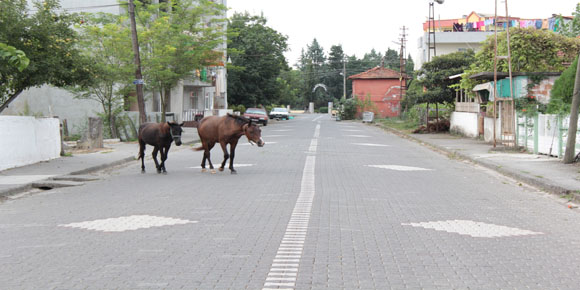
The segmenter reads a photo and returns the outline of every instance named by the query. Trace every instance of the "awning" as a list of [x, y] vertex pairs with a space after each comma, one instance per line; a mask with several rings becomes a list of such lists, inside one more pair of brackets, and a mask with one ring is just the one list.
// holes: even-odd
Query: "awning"
[[493, 101], [494, 99], [494, 91], [493, 87], [492, 82], [486, 82], [488, 83], [479, 84], [474, 87], [472, 91], [478, 91], [485, 90], [489, 91], [489, 101]]

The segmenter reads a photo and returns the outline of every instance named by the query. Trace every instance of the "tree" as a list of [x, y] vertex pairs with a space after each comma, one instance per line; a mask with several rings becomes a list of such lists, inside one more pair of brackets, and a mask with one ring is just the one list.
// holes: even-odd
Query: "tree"
[[5, 60], [0, 60], [0, 113], [25, 90], [31, 87], [47, 84], [59, 87], [83, 83], [88, 80], [88, 71], [89, 61], [81, 55], [76, 45], [78, 41], [78, 35], [73, 28], [73, 24], [77, 22], [77, 18], [64, 12], [56, 13], [61, 9], [57, 0], [46, 0], [42, 2], [35, 2], [34, 6], [37, 11], [32, 15], [28, 15], [27, 8], [25, 0], [2, 0], [0, 4], [0, 42], [10, 46], [17, 47], [26, 55], [30, 62], [26, 70], [21, 71], [12, 66], [4, 65]]
[[180, 80], [192, 77], [194, 71], [203, 67], [221, 65], [224, 61], [224, 51], [220, 51], [219, 45], [223, 43], [226, 31], [223, 27], [226, 20], [222, 17], [227, 7], [210, 1], [178, 0], [145, 5], [138, 0], [136, 7], [136, 12], [139, 25], [139, 40], [143, 48], [142, 63], [144, 78], [147, 85], [154, 91], [159, 92], [160, 96], [162, 115], [162, 120], [164, 121], [171, 90]]
[[307, 45], [306, 51], [302, 51], [299, 64], [299, 70], [302, 72], [304, 80], [304, 86], [301, 90], [306, 102], [314, 102], [315, 107], [319, 107], [325, 105], [329, 98], [326, 90], [320, 89], [313, 91], [316, 85], [324, 82], [326, 57], [323, 49], [315, 38], [310, 45]]
[[[247, 13], [235, 13], [231, 18], [228, 25], [228, 30], [233, 36], [228, 46], [232, 51], [230, 55], [233, 69], [228, 70], [228, 99], [231, 104], [242, 104], [247, 107], [270, 104], [274, 101], [280, 99], [280, 89], [285, 86], [279, 82], [284, 79], [279, 79], [280, 73], [289, 67], [283, 53], [288, 50], [287, 37], [267, 26], [267, 19], [263, 16], [252, 16]], [[285, 93], [293, 94], [287, 91]]]
[[575, 79], [576, 75], [576, 70], [578, 63], [578, 58], [576, 58], [570, 67], [563, 71], [561, 75], [556, 79], [552, 88], [550, 92], [550, 98], [547, 109], [547, 113], [554, 114], [567, 114], [570, 112]]
[[576, 37], [580, 36], [580, 4], [579, 2], [576, 6], [575, 12], [572, 13], [574, 16], [573, 20], [569, 23], [565, 23], [562, 17], [561, 15], [560, 17], [560, 21], [561, 25], [558, 28], [558, 33], [570, 37]]
[[118, 138], [118, 133], [116, 129], [116, 116], [123, 108], [124, 94], [131, 84], [133, 70], [130, 31], [122, 24], [126, 21], [125, 17], [108, 14], [85, 14], [83, 24], [79, 27], [82, 37], [79, 46], [83, 48], [83, 53], [94, 61], [90, 73], [91, 77], [90, 81], [83, 85], [70, 88], [77, 98], [96, 100], [102, 107], [104, 114], [104, 121], [109, 131], [110, 138]]
[[395, 50], [388, 48], [388, 49], [385, 54], [384, 66], [390, 69], [398, 71], [400, 70], [400, 60], [399, 53]]
[[448, 79], [450, 76], [462, 73], [475, 61], [474, 53], [471, 49], [466, 52], [457, 52], [440, 56], [433, 57], [431, 61], [424, 63], [421, 69], [416, 73], [422, 77], [416, 81], [419, 83], [417, 84], [427, 89], [419, 97], [419, 102], [423, 103], [427, 103], [427, 109], [430, 103], [435, 103], [437, 107], [437, 118], [438, 116], [438, 104], [443, 103], [453, 103], [455, 98], [455, 90], [451, 86], [457, 81]]
[[[512, 66], [512, 72], [561, 72], [566, 68], [565, 63], [569, 63], [577, 56], [580, 51], [580, 39], [571, 38], [549, 31], [530, 28], [510, 28], [510, 38]], [[478, 83], [468, 77], [472, 75], [481, 72], [494, 72], [494, 47], [495, 45], [494, 36], [488, 37], [481, 49], [475, 56], [475, 61], [465, 73], [462, 77], [461, 84], [461, 88], [469, 91]], [[497, 55], [507, 55], [507, 41], [506, 32], [502, 32], [498, 34], [498, 42]], [[503, 72], [508, 72], [508, 62], [504, 59], [499, 59], [497, 65], [498, 71]]]
[[345, 55], [343, 51], [342, 45], [333, 45], [330, 49], [328, 60], [328, 68], [327, 66], [328, 73], [326, 76], [325, 84], [327, 85], [330, 96], [336, 99], [341, 99], [343, 95], [343, 68], [345, 60]]
[[0, 42], [0, 58], [1, 58], [20, 71], [23, 71], [29, 64], [30, 60], [26, 56], [24, 52], [13, 47]]

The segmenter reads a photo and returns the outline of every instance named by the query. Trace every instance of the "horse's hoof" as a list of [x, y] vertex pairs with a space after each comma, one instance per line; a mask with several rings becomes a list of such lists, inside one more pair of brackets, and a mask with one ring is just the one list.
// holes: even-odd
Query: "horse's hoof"
[[207, 172], [207, 169], [203, 168], [201, 170], [202, 174], [203, 173]]
[[224, 169], [225, 168], [221, 167], [219, 169], [220, 172], [224, 171]]
[[141, 174], [145, 174], [147, 172], [145, 170], [141, 170]]
[[211, 174], [216, 174], [216, 172], [213, 168], [211, 171]]
[[231, 174], [237, 174], [237, 171], [233, 170], [232, 169]]
[[163, 175], [167, 175], [167, 171], [163, 171], [162, 173]]

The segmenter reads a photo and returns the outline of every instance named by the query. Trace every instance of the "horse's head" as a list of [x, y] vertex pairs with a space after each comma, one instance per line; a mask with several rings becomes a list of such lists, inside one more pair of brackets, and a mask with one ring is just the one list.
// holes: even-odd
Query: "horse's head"
[[171, 137], [177, 146], [179, 146], [182, 144], [181, 140], [181, 136], [183, 131], [182, 127], [184, 123], [183, 122], [179, 124], [172, 122], [167, 122], [167, 125], [168, 123], [170, 129], [169, 129]]
[[244, 133], [246, 136], [249, 142], [252, 144], [256, 143], [259, 147], [263, 147], [265, 144], [261, 137], [261, 130], [259, 126], [254, 123], [250, 121], [248, 124], [244, 124], [243, 127]]

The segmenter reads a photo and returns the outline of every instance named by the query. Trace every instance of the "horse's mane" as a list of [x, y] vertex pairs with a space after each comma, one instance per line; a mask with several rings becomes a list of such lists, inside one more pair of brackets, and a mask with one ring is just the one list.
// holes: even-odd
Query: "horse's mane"
[[234, 119], [238, 124], [243, 125], [251, 122], [250, 121], [250, 120], [246, 118], [241, 116], [235, 115], [228, 113], [227, 116]]

